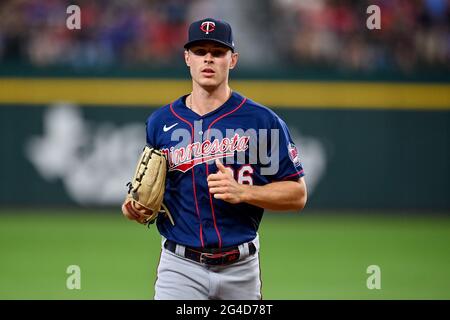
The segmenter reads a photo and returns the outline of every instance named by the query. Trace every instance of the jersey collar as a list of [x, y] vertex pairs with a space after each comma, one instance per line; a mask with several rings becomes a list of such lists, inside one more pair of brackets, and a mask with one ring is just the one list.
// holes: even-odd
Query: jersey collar
[[186, 106], [186, 99], [188, 95], [184, 95], [177, 100], [173, 104], [176, 109], [176, 112], [180, 112], [188, 118], [201, 119], [218, 116], [231, 110], [238, 106], [245, 98], [237, 92], [233, 91], [230, 97], [224, 104], [212, 111], [202, 116], [193, 111]]

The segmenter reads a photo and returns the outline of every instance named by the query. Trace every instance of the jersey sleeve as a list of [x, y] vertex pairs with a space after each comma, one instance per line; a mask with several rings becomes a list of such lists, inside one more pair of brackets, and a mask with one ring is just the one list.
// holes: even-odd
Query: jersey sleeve
[[155, 148], [159, 148], [158, 137], [159, 136], [157, 130], [158, 126], [154, 124], [156, 124], [156, 119], [155, 112], [148, 117], [148, 118], [146, 122], [146, 144]]
[[[268, 176], [268, 179], [272, 181], [281, 181], [286, 180], [297, 181], [300, 177], [304, 176], [304, 172], [300, 157], [299, 150], [292, 138], [285, 122], [277, 116], [275, 116], [272, 122], [272, 128], [277, 129], [278, 135], [277, 141], [271, 141], [272, 157], [274, 156], [273, 152], [278, 152], [278, 170], [272, 175]], [[275, 157], [273, 161], [276, 161], [277, 157]]]

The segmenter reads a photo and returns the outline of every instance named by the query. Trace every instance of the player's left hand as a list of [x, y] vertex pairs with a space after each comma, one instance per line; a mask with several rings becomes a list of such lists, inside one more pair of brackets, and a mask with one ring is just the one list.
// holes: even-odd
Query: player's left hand
[[223, 200], [233, 204], [239, 203], [244, 201], [245, 189], [246, 185], [239, 184], [234, 178], [232, 171], [228, 170], [220, 161], [216, 159], [215, 163], [218, 168], [218, 173], [208, 175], [207, 181], [208, 181], [209, 192], [214, 195], [214, 198]]

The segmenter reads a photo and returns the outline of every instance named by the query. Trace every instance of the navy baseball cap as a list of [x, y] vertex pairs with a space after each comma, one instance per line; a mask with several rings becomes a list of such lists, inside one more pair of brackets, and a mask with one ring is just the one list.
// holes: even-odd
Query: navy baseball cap
[[229, 48], [234, 52], [235, 49], [233, 39], [231, 26], [227, 22], [218, 20], [211, 18], [206, 18], [192, 23], [189, 28], [188, 37], [188, 42], [184, 46], [185, 49], [187, 49], [195, 43], [201, 41], [213, 41], [221, 44]]

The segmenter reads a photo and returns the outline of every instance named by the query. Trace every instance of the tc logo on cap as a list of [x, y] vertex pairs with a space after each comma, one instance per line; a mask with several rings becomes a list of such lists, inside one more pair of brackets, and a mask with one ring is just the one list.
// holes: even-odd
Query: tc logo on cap
[[215, 29], [215, 23], [211, 21], [206, 21], [201, 24], [200, 29], [207, 34], [214, 31]]

